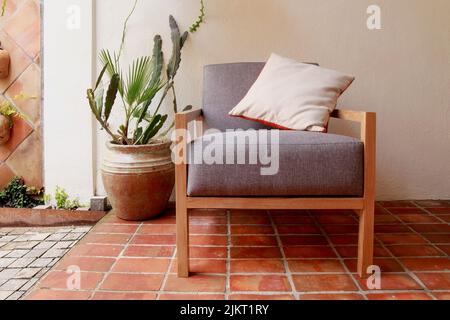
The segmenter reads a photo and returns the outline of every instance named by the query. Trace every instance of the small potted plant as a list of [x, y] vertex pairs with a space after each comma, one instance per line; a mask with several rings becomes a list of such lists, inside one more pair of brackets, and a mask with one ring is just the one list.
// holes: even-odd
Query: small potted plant
[[[13, 117], [19, 117], [25, 119], [26, 117], [16, 109], [12, 105], [8, 100], [4, 100], [4, 101], [0, 103], [0, 146], [5, 144], [9, 141], [11, 134], [11, 130], [13, 127]], [[14, 98], [19, 100], [19, 97]]]
[[[168, 94], [174, 94], [174, 112], [177, 112], [174, 81], [181, 62], [181, 51], [188, 36], [187, 32], [181, 34], [175, 19], [171, 15], [169, 20], [173, 45], [172, 57], [166, 66], [164, 62], [161, 36], [155, 36], [152, 56], [139, 57], [133, 61], [127, 72], [122, 71], [120, 61], [128, 18], [125, 23], [122, 44], [118, 53], [112, 53], [107, 50], [100, 51], [100, 60], [104, 66], [94, 88], [87, 90], [88, 101], [92, 112], [101, 127], [109, 135], [106, 154], [103, 159], [102, 176], [107, 195], [116, 215], [125, 220], [147, 220], [162, 213], [166, 208], [174, 186], [175, 170], [171, 157], [171, 141], [166, 137], [173, 125], [167, 127], [168, 114], [161, 114], [161, 108]], [[124, 118], [123, 124], [116, 129], [111, 128], [109, 121], [116, 102], [122, 106]], [[109, 79], [106, 85], [102, 86], [102, 80], [107, 75]], [[130, 15], [130, 17], [136, 7], [136, 3]]]

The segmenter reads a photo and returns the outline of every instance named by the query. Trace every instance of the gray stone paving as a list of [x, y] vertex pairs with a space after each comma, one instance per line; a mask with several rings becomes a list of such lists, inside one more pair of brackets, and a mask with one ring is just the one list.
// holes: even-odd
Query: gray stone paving
[[82, 238], [90, 231], [91, 227], [57, 227], [53, 228], [0, 228], [0, 300], [20, 300], [31, 287], [54, 265]]

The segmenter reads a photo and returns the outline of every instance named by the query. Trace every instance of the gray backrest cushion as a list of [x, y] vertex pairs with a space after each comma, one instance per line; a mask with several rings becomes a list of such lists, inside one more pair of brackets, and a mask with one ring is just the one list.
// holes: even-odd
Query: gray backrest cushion
[[266, 63], [234, 63], [232, 64], [222, 64], [205, 66], [204, 70], [203, 101], [203, 108], [205, 123], [208, 128], [213, 128], [222, 131], [229, 129], [267, 129], [268, 127], [253, 121], [246, 120], [229, 116], [228, 113], [243, 99], [257, 79]]
[[[247, 120], [230, 116], [228, 113], [243, 99], [257, 79], [266, 63], [256, 62], [249, 63], [237, 63], [209, 65], [204, 67], [203, 102], [203, 111], [206, 127], [225, 131], [228, 129], [241, 129], [245, 130], [252, 129], [258, 130], [263, 129], [270, 129], [269, 127], [254, 121]], [[318, 65], [315, 62], [310, 64]]]

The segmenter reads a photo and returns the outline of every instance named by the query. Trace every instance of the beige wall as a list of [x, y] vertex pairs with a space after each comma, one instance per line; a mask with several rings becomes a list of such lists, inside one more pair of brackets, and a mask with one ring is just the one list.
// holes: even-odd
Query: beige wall
[[[378, 138], [378, 198], [386, 199], [450, 198], [450, 37], [450, 1], [444, 0], [206, 0], [208, 14], [207, 22], [198, 33], [192, 36], [184, 52], [183, 63], [178, 81], [179, 101], [183, 104], [201, 104], [202, 67], [206, 64], [242, 61], [264, 61], [272, 51], [300, 60], [318, 62], [323, 66], [355, 74], [357, 80], [341, 101], [342, 105], [354, 109], [376, 111], [379, 117]], [[166, 48], [170, 48], [167, 18], [171, 12], [183, 28], [187, 28], [198, 13], [198, 0], [142, 0], [130, 24], [125, 54], [127, 59], [150, 51], [154, 33], [161, 33], [166, 41]], [[117, 48], [119, 41], [122, 21], [132, 4], [132, 0], [96, 0], [97, 48]], [[382, 7], [382, 31], [369, 31], [366, 26], [366, 9], [373, 3]], [[97, 162], [101, 157], [101, 148], [98, 149]], [[97, 190], [103, 190], [99, 181]]]

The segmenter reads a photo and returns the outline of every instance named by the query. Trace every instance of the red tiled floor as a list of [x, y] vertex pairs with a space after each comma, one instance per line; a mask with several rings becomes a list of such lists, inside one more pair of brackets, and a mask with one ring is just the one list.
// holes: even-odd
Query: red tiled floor
[[261, 258], [281, 258], [281, 253], [279, 247], [260, 247], [256, 251], [254, 247], [231, 247], [231, 259], [245, 259], [256, 258], [254, 259]]
[[[200, 273], [211, 274], [226, 274], [226, 260], [208, 259], [190, 259], [190, 271], [194, 274]], [[174, 260], [171, 271], [172, 273], [176, 273], [177, 269], [177, 260]]]
[[99, 291], [101, 292], [96, 292], [93, 297], [92, 300], [112, 300], [116, 301], [133, 300], [154, 300], [158, 297], [156, 293], [145, 293], [123, 292], [103, 292]]
[[450, 273], [416, 273], [416, 275], [424, 284], [428, 289], [433, 290], [450, 290]]
[[245, 292], [245, 291], [262, 292], [274, 292], [281, 291], [281, 292], [292, 291], [288, 281], [287, 277], [283, 276], [254, 276], [232, 275], [230, 279], [230, 286], [232, 291]]
[[285, 268], [282, 260], [257, 260], [254, 259], [250, 260], [231, 260], [230, 273], [285, 273]]
[[116, 291], [156, 291], [160, 289], [164, 276], [160, 275], [128, 274], [113, 273], [108, 275], [102, 284], [100, 288], [101, 290]]
[[[387, 202], [377, 206], [375, 259], [374, 264], [380, 266], [382, 271], [382, 289], [387, 291], [367, 290], [365, 281], [356, 276], [356, 265], [358, 224], [356, 216], [349, 210], [285, 211], [278, 210], [270, 213], [262, 210], [251, 211], [241, 210], [193, 210], [191, 217], [190, 254], [191, 278], [181, 280], [176, 276], [177, 264], [175, 253], [176, 228], [174, 211], [145, 223], [126, 222], [109, 215], [101, 222], [52, 269], [46, 278], [36, 285], [28, 299], [94, 299], [98, 300], [207, 299], [298, 299], [305, 300], [384, 299], [450, 299], [450, 246], [449, 242], [450, 224], [443, 222], [450, 219], [447, 202]], [[71, 265], [79, 266], [82, 272], [82, 291], [67, 291], [67, 274], [64, 270]], [[296, 288], [290, 287], [292, 279]]]
[[401, 261], [409, 270], [414, 271], [450, 271], [450, 259], [447, 257], [443, 258], [409, 258], [401, 259]]
[[378, 204], [385, 208], [398, 208], [411, 207], [415, 207], [415, 204], [411, 201], [383, 201]]
[[166, 273], [169, 265], [170, 261], [169, 259], [153, 258], [120, 258], [116, 263], [112, 269], [112, 272], [121, 273]]
[[217, 293], [225, 291], [225, 276], [194, 275], [189, 278], [179, 278], [175, 275], [170, 275], [168, 278], [164, 288], [165, 291], [182, 292], [217, 292]]
[[334, 291], [357, 291], [358, 289], [354, 283], [351, 277], [347, 275], [296, 275], [292, 277], [297, 291], [306, 292], [317, 292], [321, 291], [325, 292]]
[[[412, 278], [406, 274], [382, 273], [381, 276], [381, 290], [419, 290], [423, 288]], [[368, 290], [367, 283], [367, 279], [362, 279], [357, 276], [356, 278], [360, 285], [364, 290]]]
[[297, 246], [295, 247], [284, 247], [283, 249], [285, 254], [287, 258], [335, 258], [336, 255], [330, 246]]
[[450, 201], [446, 200], [423, 200], [419, 201], [414, 201], [415, 203], [416, 204], [422, 207], [428, 208], [429, 207], [450, 207]]
[[303, 259], [301, 260], [288, 260], [288, 264], [289, 268], [292, 273], [310, 273], [314, 272], [321, 273], [327, 272], [334, 273], [345, 273], [345, 270], [343, 266], [338, 260], [332, 259]]
[[[70, 278], [74, 274], [69, 274], [65, 271], [52, 271], [46, 275], [40, 283], [40, 288], [57, 289], [63, 289], [67, 290]], [[86, 272], [82, 272], [80, 279], [80, 288], [74, 291], [81, 290], [92, 290], [96, 288], [96, 287], [104, 277], [103, 273]]]
[[[394, 259], [388, 258], [375, 258], [374, 261], [374, 265], [379, 266], [382, 272], [403, 272], [405, 271], [403, 267]], [[357, 260], [355, 259], [347, 259], [343, 261], [351, 273], [356, 273], [357, 269]]]
[[367, 296], [369, 300], [432, 300], [432, 299], [428, 294], [424, 293], [381, 293], [377, 294], [368, 294]]

